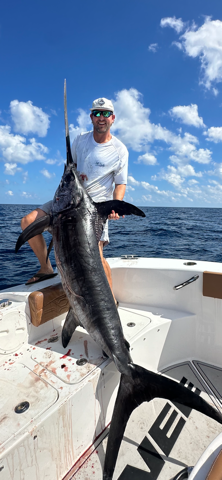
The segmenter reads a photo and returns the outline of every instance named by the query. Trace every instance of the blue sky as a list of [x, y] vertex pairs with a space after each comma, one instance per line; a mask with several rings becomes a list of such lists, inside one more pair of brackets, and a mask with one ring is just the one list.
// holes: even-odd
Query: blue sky
[[221, 0], [200, 0], [181, 2], [174, 0], [114, 0], [110, 2], [43, 0], [1, 2], [0, 14], [0, 203], [40, 205], [53, 197], [63, 172], [63, 163], [65, 159], [65, 142], [63, 100], [63, 81], [67, 78], [68, 114], [71, 138], [81, 132], [91, 129], [89, 110], [94, 99], [102, 96], [112, 99], [115, 106], [116, 119], [112, 132], [124, 142], [129, 150], [129, 177], [125, 199], [137, 205], [157, 206], [222, 207], [222, 23]]

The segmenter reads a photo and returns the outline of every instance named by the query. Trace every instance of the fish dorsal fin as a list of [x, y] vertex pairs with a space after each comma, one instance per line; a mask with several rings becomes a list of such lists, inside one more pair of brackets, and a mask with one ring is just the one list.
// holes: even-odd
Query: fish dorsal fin
[[67, 101], [66, 82], [66, 78], [64, 81], [64, 107], [65, 125], [66, 143], [67, 162], [66, 165], [73, 163], [73, 161], [71, 151], [70, 140], [68, 123], [67, 108]]

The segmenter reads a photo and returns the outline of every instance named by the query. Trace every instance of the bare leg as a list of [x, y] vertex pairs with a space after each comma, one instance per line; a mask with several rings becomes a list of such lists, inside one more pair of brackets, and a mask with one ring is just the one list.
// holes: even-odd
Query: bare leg
[[98, 243], [101, 258], [104, 270], [110, 287], [112, 293], [116, 304], [117, 304], [117, 302], [115, 298], [112, 286], [112, 280], [111, 269], [108, 263], [104, 257], [103, 254], [103, 242], [101, 241], [99, 241], [99, 245]]
[[[36, 273], [44, 273], [49, 274], [53, 273], [53, 269], [50, 262], [49, 258], [46, 264], [47, 251], [47, 247], [43, 235], [39, 234], [28, 241], [29, 244], [38, 259], [40, 263], [40, 270]], [[38, 218], [39, 218], [47, 214], [42, 210], [38, 208], [33, 211], [21, 220], [21, 226], [22, 230], [23, 230]], [[32, 282], [37, 279], [34, 275], [27, 283]]]

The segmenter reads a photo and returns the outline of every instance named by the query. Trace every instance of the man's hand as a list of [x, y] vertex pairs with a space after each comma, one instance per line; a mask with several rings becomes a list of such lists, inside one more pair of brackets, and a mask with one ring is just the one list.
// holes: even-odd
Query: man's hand
[[[126, 188], [126, 185], [124, 184], [116, 184], [115, 187], [113, 194], [113, 198], [114, 200], [118, 200], [122, 201], [123, 200]], [[109, 220], [119, 220], [120, 217], [118, 213], [116, 213], [113, 209], [111, 213], [108, 217]], [[123, 218], [125, 218], [124, 214], [122, 217]]]
[[[118, 213], [116, 213], [113, 209], [111, 213], [108, 217], [108, 219], [111, 220], [111, 219], [114, 220], [118, 220], [120, 217]], [[125, 216], [122, 216], [122, 218], [125, 218]]]

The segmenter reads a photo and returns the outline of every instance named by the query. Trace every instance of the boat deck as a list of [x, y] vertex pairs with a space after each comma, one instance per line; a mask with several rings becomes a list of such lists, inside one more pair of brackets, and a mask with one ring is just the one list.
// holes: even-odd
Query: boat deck
[[[113, 480], [173, 480], [176, 475], [187, 467], [193, 467], [196, 463], [204, 450], [208, 447], [209, 443], [221, 433], [221, 425], [198, 412], [192, 410], [187, 407], [161, 399], [155, 399], [148, 403], [144, 403], [133, 412], [127, 425], [123, 441], [121, 445], [115, 470]], [[179, 380], [187, 387], [198, 393], [207, 401], [222, 411], [221, 397], [219, 390], [215, 396], [211, 389], [215, 376], [221, 386], [222, 370], [194, 361], [189, 362], [167, 369], [164, 373], [172, 378]], [[87, 459], [87, 451], [85, 455], [85, 461], [79, 470], [78, 462], [63, 480], [69, 480], [73, 479], [80, 480], [102, 479], [102, 473], [108, 435], [107, 430], [100, 444], [95, 446], [94, 452], [90, 451], [90, 455]]]
[[[93, 341], [83, 328], [78, 327], [66, 349], [61, 345], [61, 333], [65, 314], [38, 327], [32, 325], [29, 317], [28, 296], [34, 288], [21, 286], [19, 290], [14, 288], [6, 295], [12, 302], [10, 308], [6, 308], [0, 322], [0, 462], [1, 480], [27, 480], [41, 478], [57, 480], [101, 480], [109, 425], [120, 376], [113, 363], [103, 355], [101, 348]], [[222, 411], [222, 369], [211, 358], [220, 358], [221, 347], [220, 340], [220, 300], [202, 300], [214, 308], [212, 318], [218, 318], [215, 329], [207, 323], [210, 316], [202, 317], [194, 306], [201, 287], [197, 282], [183, 291], [174, 293], [173, 286], [180, 283], [181, 272], [169, 273], [172, 277], [169, 292], [164, 298], [165, 305], [158, 306], [154, 294], [155, 306], [136, 302], [135, 286], [127, 283], [125, 296], [130, 298], [130, 287], [134, 295], [130, 304], [120, 299], [119, 311], [125, 338], [129, 341], [133, 362], [153, 371], [170, 377], [196, 392], [217, 409]], [[129, 420], [119, 454], [113, 480], [173, 480], [176, 474], [187, 466], [195, 465], [203, 451], [221, 431], [221, 425], [197, 412], [161, 399], [156, 399], [142, 405], [135, 410]], [[29, 408], [21, 415], [16, 415], [14, 408], [21, 403], [28, 402]], [[155, 295], [161, 300], [157, 287], [159, 283], [158, 277], [153, 287]], [[165, 281], [168, 289], [169, 279], [165, 274], [160, 278]], [[144, 287], [144, 282], [138, 287], [137, 298]], [[138, 283], [137, 272], [134, 280]], [[207, 348], [205, 342], [211, 342]], [[16, 467], [22, 464], [22, 470]]]

